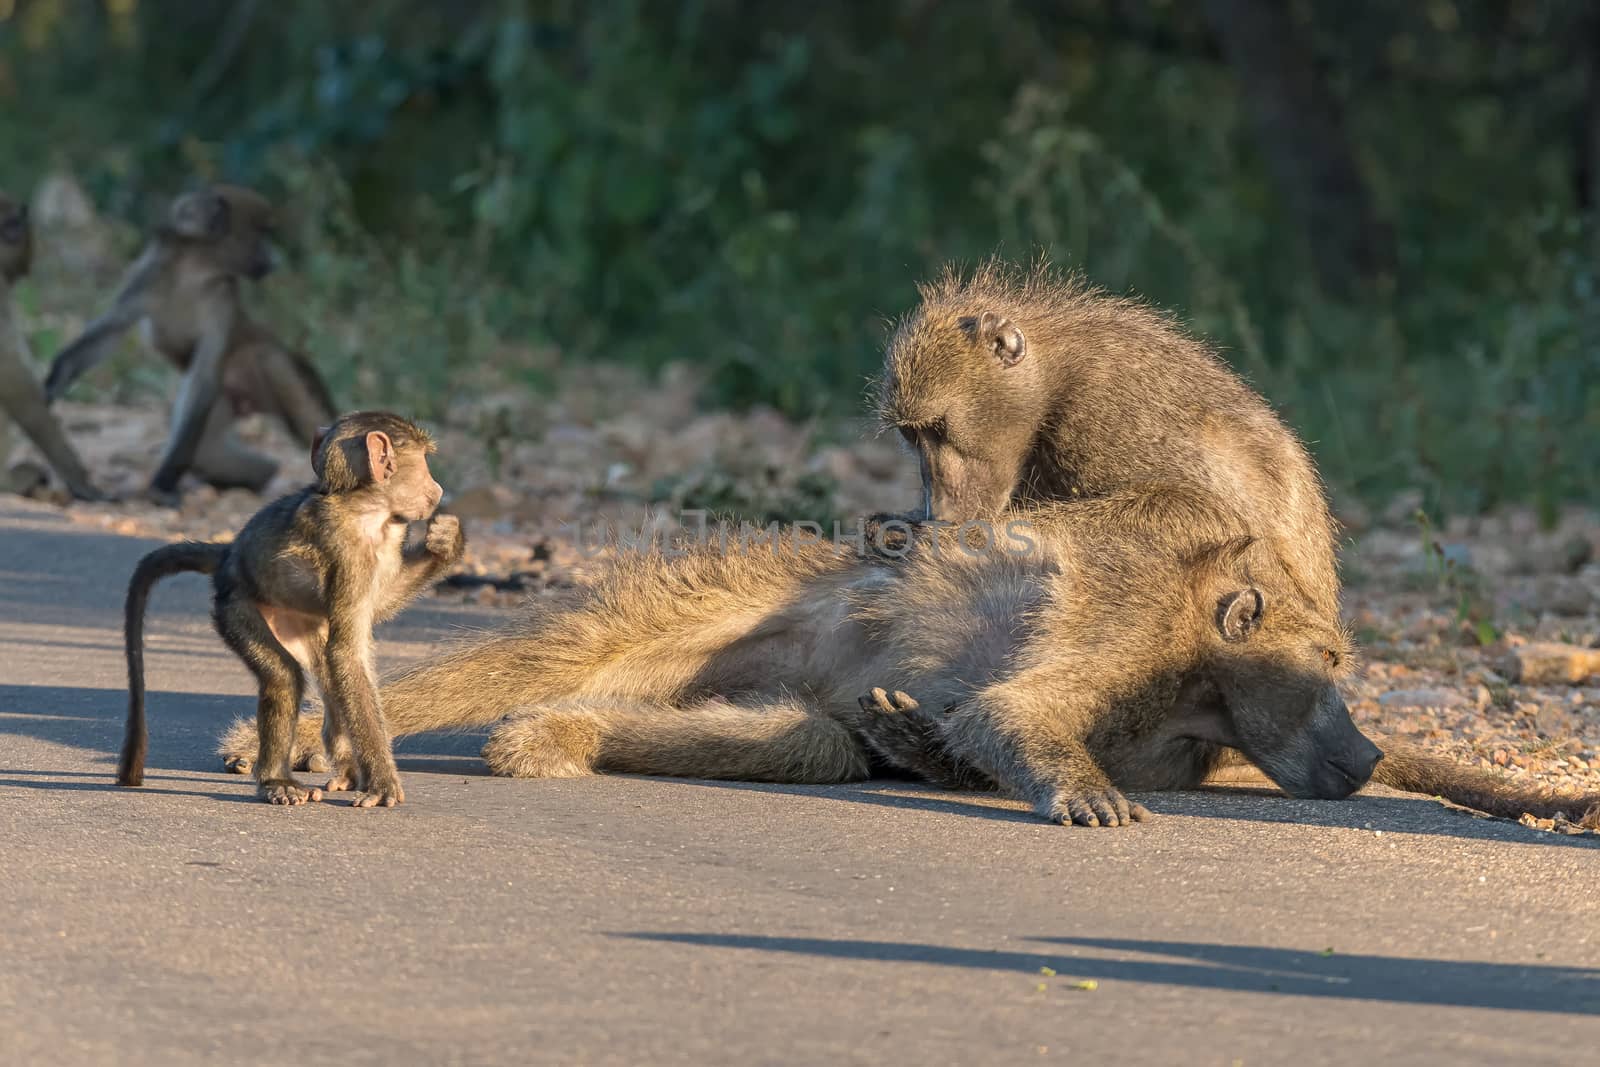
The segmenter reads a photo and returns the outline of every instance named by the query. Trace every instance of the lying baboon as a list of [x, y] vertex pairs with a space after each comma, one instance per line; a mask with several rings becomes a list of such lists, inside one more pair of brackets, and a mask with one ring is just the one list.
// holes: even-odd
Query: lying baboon
[[990, 517], [1011, 503], [1021, 506], [1144, 487], [1177, 487], [1198, 495], [1272, 546], [1307, 599], [1333, 619], [1339, 600], [1333, 524], [1316, 470], [1304, 447], [1264, 401], [1202, 343], [1184, 334], [1170, 319], [1144, 304], [1106, 294], [1044, 265], [1025, 270], [994, 259], [966, 277], [951, 268], [935, 282], [920, 287], [921, 303], [899, 324], [888, 345], [878, 401], [882, 422], [899, 430], [918, 453], [923, 491], [922, 519], [956, 521]]
[[[357, 789], [356, 806], [393, 806], [404, 800], [373, 678], [372, 626], [396, 614], [462, 554], [464, 542], [457, 518], [433, 514], [443, 493], [429, 472], [427, 457], [435, 448], [429, 434], [411, 421], [384, 411], [342, 415], [312, 446], [317, 483], [269, 504], [253, 517], [230, 544], [185, 542], [157, 549], [139, 561], [129, 585], [125, 609], [125, 634], [130, 693], [127, 733], [119, 764], [118, 783], [127, 786], [141, 785], [147, 741], [143, 660], [143, 617], [150, 590], [158, 579], [185, 571], [212, 575], [215, 629], [258, 679], [259, 754], [250, 746], [263, 799], [278, 805], [321, 800], [321, 791], [300, 785], [291, 774], [292, 748], [307, 670], [316, 678], [326, 707], [321, 745], [332, 759], [334, 775], [327, 790]], [[407, 523], [431, 519], [424, 541], [405, 548]]]
[[[1145, 815], [1121, 791], [1193, 788], [1232, 759], [1247, 759], [1292, 796], [1341, 798], [1369, 781], [1438, 794], [1498, 815], [1573, 813], [1600, 800], [1558, 797], [1395, 744], [1387, 757], [1354, 727], [1336, 684], [1350, 657], [1346, 634], [1311, 603], [1277, 556], [1194, 493], [1118, 493], [1034, 512], [1030, 551], [944, 549], [879, 560], [837, 545], [797, 544], [786, 552], [697, 550], [681, 557], [627, 556], [606, 576], [516, 630], [414, 668], [381, 690], [386, 719], [395, 735], [494, 724], [483, 754], [494, 774], [561, 778], [599, 771], [803, 783], [861, 780], [882, 762], [943, 782], [996, 783], [1053, 821], [1114, 826]], [[911, 693], [942, 715], [935, 729], [919, 732], [860, 698], [876, 685]], [[243, 721], [224, 738], [221, 753], [235, 762], [254, 750], [254, 729]], [[318, 745], [309, 719], [296, 740], [303, 753]]]
[[31, 368], [26, 339], [14, 321], [11, 287], [29, 272], [32, 259], [32, 232], [26, 205], [0, 192], [0, 462], [10, 442], [5, 425], [7, 416], [21, 428], [74, 497], [90, 500], [100, 499], [103, 495], [92, 485], [85, 467], [58, 422], [48, 409], [45, 394]]
[[60, 399], [75, 379], [110, 355], [117, 335], [139, 323], [147, 346], [183, 372], [169, 439], [150, 486], [153, 496], [170, 499], [186, 470], [219, 488], [242, 487], [260, 492], [277, 472], [277, 462], [239, 443], [233, 429], [238, 416], [259, 412], [277, 417], [298, 440], [309, 445], [317, 429], [333, 420], [335, 411], [326, 386], [307, 358], [284, 345], [244, 312], [238, 279], [261, 279], [273, 269], [269, 241], [273, 228], [271, 204], [250, 189], [218, 185], [177, 197], [163, 225], [127, 272], [110, 308], [55, 357], [45, 383], [49, 400]]

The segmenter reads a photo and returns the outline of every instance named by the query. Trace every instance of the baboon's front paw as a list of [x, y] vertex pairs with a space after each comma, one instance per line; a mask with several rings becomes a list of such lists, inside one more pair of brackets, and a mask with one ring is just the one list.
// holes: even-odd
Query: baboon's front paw
[[862, 710], [871, 714], [881, 713], [893, 714], [918, 710], [920, 706], [916, 700], [902, 691], [889, 692], [881, 688], [874, 688], [857, 699]]
[[1118, 827], [1153, 818], [1152, 814], [1142, 805], [1130, 802], [1115, 788], [1107, 786], [1101, 789], [1074, 791], [1059, 791], [1040, 812], [1049, 820], [1066, 825]]
[[362, 808], [383, 807], [394, 807], [404, 801], [404, 794], [397, 776], [380, 775], [375, 777], [367, 785], [365, 789], [354, 797], [352, 802], [354, 807]]
[[262, 799], [268, 803], [276, 805], [298, 805], [310, 802], [319, 802], [322, 798], [322, 791], [314, 787], [306, 787], [292, 779], [261, 782], [260, 788]]
[[223, 765], [226, 772], [242, 775], [250, 774], [253, 769], [254, 762], [253, 757], [237, 755], [235, 756], [225, 756]]

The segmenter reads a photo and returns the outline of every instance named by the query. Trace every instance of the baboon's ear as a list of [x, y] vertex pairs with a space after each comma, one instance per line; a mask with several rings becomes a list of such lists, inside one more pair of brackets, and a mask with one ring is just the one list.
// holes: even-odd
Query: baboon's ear
[[1219, 599], [1216, 614], [1216, 622], [1219, 632], [1225, 641], [1236, 642], [1245, 640], [1259, 628], [1264, 612], [1265, 604], [1264, 597], [1258, 589], [1252, 587], [1228, 593]]
[[321, 475], [318, 469], [318, 457], [323, 444], [332, 428], [331, 426], [322, 426], [315, 431], [311, 445], [311, 460], [314, 471]]
[[388, 435], [380, 431], [370, 431], [366, 436], [365, 441], [367, 452], [369, 474], [372, 482], [379, 485], [386, 483], [396, 472], [397, 466], [393, 444]]
[[987, 311], [978, 316], [961, 318], [959, 325], [981, 349], [991, 352], [1002, 367], [1014, 366], [1027, 355], [1027, 343], [1023, 332], [1005, 317], [994, 312]]
[[211, 190], [187, 193], [176, 200], [171, 209], [169, 223], [173, 232], [182, 237], [193, 240], [214, 240], [224, 235], [228, 229], [230, 218], [230, 207], [226, 199]]

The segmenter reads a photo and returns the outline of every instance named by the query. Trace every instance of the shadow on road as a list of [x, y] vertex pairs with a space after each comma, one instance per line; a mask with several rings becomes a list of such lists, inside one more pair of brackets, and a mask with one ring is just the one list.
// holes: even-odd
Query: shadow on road
[[[1289, 823], [1338, 828], [1600, 849], [1600, 837], [1535, 833], [1506, 821], [1476, 818], [1421, 797], [1361, 796], [1342, 801], [1300, 801], [1261, 789], [1220, 787], [1194, 792], [1142, 794], [1138, 798], [1156, 813], [1260, 823]], [[91, 763], [113, 762], [122, 740], [126, 696], [121, 690], [60, 686], [0, 685], [0, 743], [8, 736], [23, 736], [93, 752]], [[253, 714], [255, 700], [245, 696], [164, 692], [150, 693], [150, 767], [193, 772], [222, 771], [214, 746], [226, 725], [236, 718]], [[932, 791], [919, 783], [880, 779], [835, 786], [681, 780], [685, 786], [825, 798], [858, 804], [1009, 823], [1040, 824], [1035, 815], [1019, 805], [989, 803], [971, 794]], [[397, 764], [403, 772], [477, 776], [488, 773], [478, 756], [482, 733], [416, 735], [396, 741]], [[1115, 830], [1061, 829], [1062, 833], [1139, 833], [1137, 827]], [[75, 775], [79, 769], [64, 765], [56, 774]], [[0, 763], [16, 763], [1, 747]]]
[[638, 940], [869, 961], [917, 963], [988, 970], [1011, 970], [1039, 976], [1043, 967], [1069, 980], [1112, 980], [1259, 993], [1280, 993], [1409, 1004], [1452, 1006], [1591, 1015], [1600, 1014], [1600, 970], [1575, 967], [1537, 966], [1312, 952], [1239, 945], [1064, 937], [1027, 939], [1041, 943], [1166, 958], [1142, 959], [1069, 956], [1050, 952], [990, 951], [925, 944], [836, 939], [658, 932], [629, 932], [610, 935]]
[[[1363, 795], [1340, 801], [1297, 801], [1268, 790], [1219, 787], [1197, 791], [1136, 794], [1158, 816], [1175, 815], [1246, 822], [1297, 824], [1398, 833], [1600, 849], [1600, 837], [1593, 835], [1572, 836], [1536, 832], [1507, 821], [1478, 816], [1446, 808], [1430, 798]], [[1024, 807], [984, 804], [955, 791], [929, 795], [927, 786], [916, 783], [876, 780], [864, 783], [835, 786], [803, 786], [762, 783], [695, 781], [696, 786], [832, 798], [855, 803], [997, 821], [1043, 825], [1042, 821]], [[1139, 833], [1139, 826], [1111, 830], [1062, 827], [1062, 833]]]

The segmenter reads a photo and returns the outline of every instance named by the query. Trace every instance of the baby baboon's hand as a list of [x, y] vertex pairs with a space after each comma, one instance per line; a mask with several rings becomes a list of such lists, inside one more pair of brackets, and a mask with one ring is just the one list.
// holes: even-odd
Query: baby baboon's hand
[[446, 561], [453, 561], [461, 556], [464, 551], [465, 539], [457, 516], [446, 514], [437, 514], [429, 521], [424, 544], [426, 551], [435, 558]]
[[1047, 804], [1039, 807], [1040, 814], [1051, 821], [1067, 825], [1119, 827], [1151, 819], [1152, 815], [1144, 806], [1128, 801], [1120, 791], [1108, 785], [1103, 787], [1079, 790], [1059, 789]]

